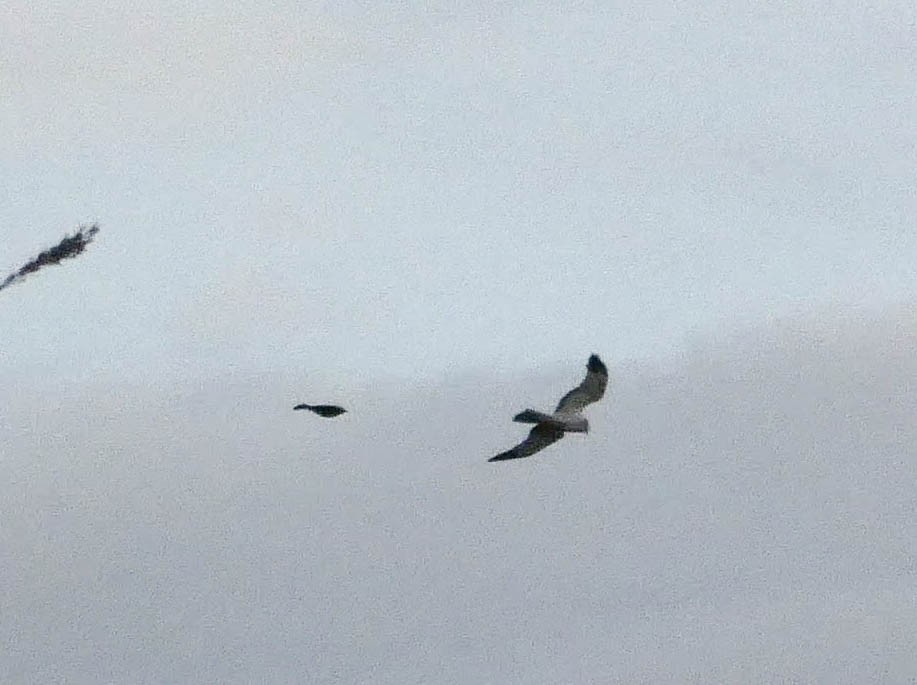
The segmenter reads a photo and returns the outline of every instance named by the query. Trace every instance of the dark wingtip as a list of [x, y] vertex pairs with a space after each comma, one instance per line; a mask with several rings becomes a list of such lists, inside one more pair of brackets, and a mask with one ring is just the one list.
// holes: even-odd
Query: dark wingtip
[[298, 404], [293, 407], [294, 410], [298, 410], [311, 409], [310, 405], [304, 404]]
[[607, 375], [607, 368], [600, 358], [596, 354], [592, 354], [589, 358], [587, 365], [587, 369], [591, 372], [598, 373], [603, 373]]

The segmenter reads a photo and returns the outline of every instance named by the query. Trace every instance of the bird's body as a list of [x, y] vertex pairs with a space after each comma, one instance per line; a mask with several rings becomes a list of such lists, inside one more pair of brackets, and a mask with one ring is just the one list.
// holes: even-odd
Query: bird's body
[[340, 415], [347, 411], [341, 407], [334, 405], [311, 405], [302, 403], [294, 406], [294, 410], [308, 410], [320, 416], [327, 418], [332, 418]]
[[551, 414], [528, 409], [516, 415], [513, 420], [517, 422], [535, 424], [525, 441], [510, 450], [492, 457], [489, 462], [521, 458], [530, 456], [559, 440], [568, 432], [588, 433], [589, 429], [588, 421], [582, 414], [582, 410], [590, 404], [602, 398], [607, 387], [608, 375], [607, 369], [598, 356], [593, 354], [589, 359], [587, 365], [587, 375], [580, 385], [570, 391], [560, 400], [555, 411]]
[[513, 420], [520, 423], [547, 424], [560, 429], [566, 432], [580, 432], [587, 433], [589, 429], [588, 419], [578, 414], [564, 414], [560, 413], [548, 414], [529, 409], [516, 415]]

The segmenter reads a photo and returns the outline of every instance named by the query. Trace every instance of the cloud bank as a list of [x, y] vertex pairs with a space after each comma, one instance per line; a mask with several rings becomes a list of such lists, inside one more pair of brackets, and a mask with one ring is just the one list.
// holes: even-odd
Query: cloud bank
[[[589, 412], [592, 434], [569, 438], [532, 459], [496, 465], [485, 459], [518, 435], [510, 416], [525, 405], [548, 403], [581, 375], [578, 362], [529, 379], [479, 374], [418, 388], [358, 387], [351, 393], [280, 373], [239, 380], [214, 379], [177, 388], [13, 388], [5, 407], [4, 561], [4, 608], [0, 623], [7, 649], [0, 676], [6, 682], [528, 682], [902, 682], [916, 673], [915, 541], [917, 327], [911, 311], [852, 316], [841, 311], [819, 319], [795, 319], [701, 346], [664, 370], [613, 363], [609, 395]], [[332, 392], [353, 410], [332, 423], [289, 410], [292, 398]]]

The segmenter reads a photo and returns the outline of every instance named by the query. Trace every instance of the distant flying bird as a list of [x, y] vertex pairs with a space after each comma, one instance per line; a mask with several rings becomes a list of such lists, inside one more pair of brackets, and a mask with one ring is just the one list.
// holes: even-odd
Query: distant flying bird
[[331, 418], [335, 417], [346, 412], [346, 410], [341, 407], [333, 405], [319, 405], [299, 404], [294, 407], [294, 410], [308, 410], [322, 417]]
[[589, 357], [586, 376], [581, 384], [563, 396], [552, 415], [528, 409], [516, 415], [513, 420], [517, 422], [536, 424], [531, 430], [526, 440], [509, 450], [489, 459], [490, 462], [529, 457], [562, 438], [566, 432], [575, 432], [588, 433], [589, 427], [587, 419], [582, 415], [582, 410], [588, 405], [597, 401], [603, 397], [607, 385], [608, 375], [607, 368], [597, 355], [593, 354]]

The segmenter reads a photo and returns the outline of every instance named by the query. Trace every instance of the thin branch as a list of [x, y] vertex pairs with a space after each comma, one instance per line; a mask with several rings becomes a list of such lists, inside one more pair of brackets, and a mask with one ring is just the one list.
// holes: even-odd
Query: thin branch
[[26, 264], [17, 271], [9, 275], [0, 285], [1, 290], [23, 279], [29, 274], [49, 265], [58, 264], [65, 259], [74, 257], [80, 254], [93, 239], [100, 229], [96, 223], [90, 226], [81, 226], [73, 236], [67, 236], [56, 246], [40, 253], [37, 257]]

